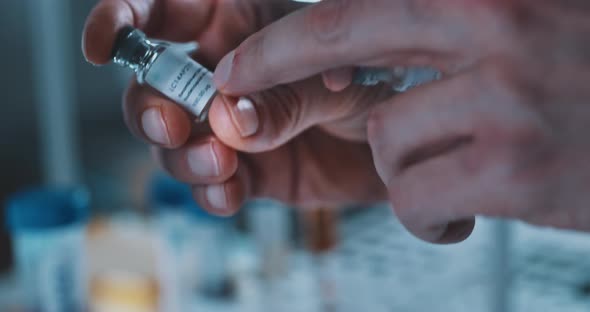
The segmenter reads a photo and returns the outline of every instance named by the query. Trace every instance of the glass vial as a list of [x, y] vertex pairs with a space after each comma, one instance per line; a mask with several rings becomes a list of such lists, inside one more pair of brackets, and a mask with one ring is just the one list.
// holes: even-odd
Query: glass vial
[[129, 68], [135, 71], [137, 80], [140, 84], [147, 84], [180, 105], [185, 109], [196, 116], [198, 121], [202, 121], [206, 119], [208, 109], [216, 93], [215, 87], [212, 80], [213, 74], [203, 66], [193, 60], [186, 52], [169, 42], [152, 40], [148, 39], [144, 33], [128, 25], [119, 32], [113, 50], [113, 62], [118, 65]]
[[428, 67], [396, 67], [392, 69], [386, 68], [361, 68], [357, 70], [354, 76], [354, 83], [357, 84], [367, 86], [373, 86], [382, 83], [389, 84], [394, 92], [404, 92], [424, 84], [438, 80], [442, 78], [442, 73], [434, 68]]

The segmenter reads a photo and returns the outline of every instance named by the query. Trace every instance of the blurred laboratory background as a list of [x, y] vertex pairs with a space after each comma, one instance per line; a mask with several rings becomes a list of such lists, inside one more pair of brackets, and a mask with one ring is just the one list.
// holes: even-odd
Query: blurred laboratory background
[[267, 199], [248, 203], [240, 215], [228, 219], [209, 216], [191, 198], [189, 189], [159, 171], [151, 159], [148, 148], [129, 134], [121, 117], [121, 95], [131, 75], [112, 66], [97, 69], [84, 61], [80, 48], [80, 38], [85, 17], [96, 0], [4, 0], [0, 1], [1, 85], [3, 112], [0, 142], [0, 203], [0, 311], [76, 312], [279, 311], [374, 311], [487, 311], [491, 312], [532, 311], [590, 311], [590, 235], [539, 228], [497, 220], [481, 219], [471, 239], [455, 246], [434, 246], [418, 241], [406, 232], [386, 205], [367, 207], [320, 207], [311, 211], [301, 211]]

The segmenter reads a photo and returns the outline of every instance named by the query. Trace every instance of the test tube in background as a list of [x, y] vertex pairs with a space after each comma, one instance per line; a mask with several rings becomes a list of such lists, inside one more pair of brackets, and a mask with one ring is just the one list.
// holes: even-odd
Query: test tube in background
[[307, 247], [313, 255], [313, 257], [321, 299], [321, 309], [326, 312], [333, 311], [341, 311], [338, 306], [339, 302], [338, 285], [338, 265], [335, 250], [338, 244], [338, 214], [335, 209], [325, 208], [317, 208], [315, 209], [306, 209], [301, 212], [301, 220]]
[[85, 258], [84, 245], [86, 221], [89, 214], [89, 194], [82, 188], [52, 188], [48, 187], [27, 190], [12, 196], [8, 203], [6, 221], [12, 236], [17, 277], [26, 311], [58, 312], [69, 311], [83, 311], [85, 301]]
[[288, 269], [288, 259], [291, 248], [291, 227], [292, 216], [289, 208], [278, 202], [271, 200], [257, 200], [248, 203], [244, 209], [247, 215], [247, 220], [248, 226], [253, 236], [258, 254], [260, 258], [260, 272], [263, 278], [269, 280], [278, 279], [285, 276]]
[[190, 188], [162, 174], [157, 174], [152, 180], [146, 193], [149, 201], [148, 205], [153, 217], [153, 226], [156, 254], [158, 281], [160, 285], [162, 296], [160, 303], [161, 310], [175, 312], [185, 311], [191, 297], [196, 291], [198, 282], [196, 269], [198, 265], [198, 251], [192, 241], [194, 233], [193, 225], [187, 211], [186, 207], [191, 201]]
[[215, 217], [206, 213], [194, 200], [189, 186], [179, 182], [164, 174], [156, 174], [147, 192], [153, 214], [159, 277], [162, 289], [162, 310], [169, 312], [189, 310], [190, 302], [199, 296], [228, 297], [231, 293], [227, 265], [227, 254], [232, 232], [231, 219]]
[[[292, 254], [292, 214], [290, 208], [279, 202], [273, 200], [261, 199], [248, 202], [243, 209], [245, 213], [247, 227], [252, 238], [257, 259], [257, 276], [259, 280], [258, 287], [259, 294], [253, 292], [249, 294], [250, 300], [262, 303], [259, 307], [263, 311], [291, 311], [298, 303], [288, 302], [284, 295], [285, 292], [297, 293], [297, 285], [292, 285], [288, 277], [290, 269], [290, 258]], [[240, 292], [244, 292], [244, 288]]]
[[324, 208], [318, 208], [316, 209], [304, 209], [301, 213], [302, 226], [306, 240], [306, 245], [313, 254], [320, 255], [327, 253], [334, 250], [338, 243], [338, 231], [337, 227], [338, 217], [337, 213], [334, 209]]

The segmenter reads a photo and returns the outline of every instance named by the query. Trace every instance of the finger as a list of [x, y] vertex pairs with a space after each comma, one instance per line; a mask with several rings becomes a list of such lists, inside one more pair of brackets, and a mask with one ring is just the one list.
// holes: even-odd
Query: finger
[[499, 75], [494, 67], [486, 65], [455, 77], [404, 94], [378, 107], [373, 113], [369, 122], [369, 138], [376, 166], [382, 179], [386, 184], [397, 214], [408, 229], [418, 237], [431, 242], [455, 242], [466, 238], [471, 231], [474, 215], [482, 215], [508, 217], [516, 215], [521, 208], [531, 206], [527, 201], [531, 192], [530, 184], [515, 180], [514, 161], [520, 157], [513, 147], [535, 139], [540, 128], [538, 118], [522, 108], [520, 95], [513, 91], [514, 84], [505, 76]]
[[195, 200], [201, 204], [206, 210], [215, 215], [228, 216], [235, 214], [246, 200], [258, 198], [273, 198], [283, 201], [293, 203], [297, 192], [297, 187], [292, 184], [297, 182], [297, 175], [294, 171], [300, 169], [293, 166], [296, 159], [296, 147], [292, 144], [269, 152], [243, 155], [239, 156], [237, 171], [230, 179], [222, 183], [194, 185], [193, 190]]
[[150, 143], [161, 147], [170, 148], [176, 148], [185, 143], [191, 134], [191, 129], [194, 124], [190, 115], [177, 105], [169, 100], [162, 97], [152, 90], [141, 86], [133, 81], [126, 93], [123, 105], [124, 116], [127, 126], [134, 135]]
[[[310, 208], [322, 206], [338, 205], [357, 201], [368, 202], [379, 202], [388, 196], [385, 187], [379, 179], [371, 162], [371, 153], [367, 144], [352, 144], [348, 141], [336, 139], [319, 129], [313, 129], [284, 146], [268, 152], [252, 154], [241, 154], [237, 172], [230, 180], [230, 185], [222, 188], [228, 198], [223, 197], [223, 203], [227, 202], [228, 207], [217, 208], [220, 201], [214, 198], [207, 200], [207, 196], [216, 196], [220, 189], [216, 188], [208, 195], [209, 185], [200, 185], [196, 187], [196, 197], [202, 205], [213, 214], [229, 215], [236, 212], [244, 201], [259, 198], [273, 198], [301, 208]], [[362, 184], [345, 182], [349, 176], [356, 176]], [[339, 151], [341, 155], [334, 156], [332, 151]]]
[[154, 148], [154, 152], [159, 163], [170, 175], [183, 182], [193, 184], [211, 184], [222, 183], [226, 181], [235, 174], [238, 166], [237, 154], [235, 150], [230, 149], [213, 136], [194, 139], [180, 148], [173, 150]]
[[193, 186], [193, 195], [195, 200], [202, 205], [205, 210], [212, 214], [220, 216], [231, 216], [238, 212], [245, 199], [244, 186], [236, 175], [224, 183], [220, 184], [204, 185]]
[[[242, 95], [315, 75], [330, 69], [353, 65], [360, 65], [384, 58], [391, 59], [391, 54], [409, 55], [430, 63], [417, 65], [436, 65], [438, 57], [446, 58], [459, 52], [463, 58], [467, 58], [480, 47], [480, 41], [500, 43], [489, 38], [495, 31], [499, 22], [494, 10], [487, 9], [492, 5], [500, 5], [485, 0], [468, 4], [462, 1], [372, 0], [363, 1], [343, 0], [326, 0], [296, 12], [268, 26], [245, 41], [235, 50], [222, 59], [215, 73], [215, 81], [218, 88], [227, 94]], [[393, 64], [371, 64], [375, 66]]]
[[141, 29], [151, 36], [176, 41], [194, 40], [200, 31], [208, 24], [213, 5], [212, 0], [187, 1], [154, 1], [132, 0], [101, 0], [91, 12], [86, 21], [83, 34], [83, 51], [87, 60], [95, 64], [104, 64], [110, 61], [114, 42], [119, 30], [125, 26], [130, 25]]
[[388, 185], [389, 193], [396, 213], [408, 230], [421, 239], [434, 243], [455, 243], [466, 239], [472, 231], [474, 224], [473, 216], [477, 214], [478, 204], [474, 199], [480, 198], [490, 189], [481, 189], [486, 186], [479, 175], [471, 173], [465, 169], [466, 166], [464, 162], [469, 157], [468, 152], [456, 151], [454, 153], [440, 156], [415, 167], [394, 179]]
[[352, 84], [353, 78], [354, 69], [349, 67], [344, 67], [346, 68], [341, 68], [330, 70], [326, 72], [322, 73], [322, 77], [325, 87], [334, 92], [338, 92], [342, 91]]
[[245, 98], [238, 99], [222, 96], [215, 99], [209, 111], [209, 120], [214, 133], [227, 145], [238, 150], [248, 152], [259, 152], [272, 150], [285, 143], [304, 131], [315, 125], [341, 122], [345, 126], [337, 127], [339, 131], [333, 131], [341, 137], [352, 140], [366, 141], [366, 129], [365, 125], [369, 107], [390, 95], [391, 91], [385, 88], [374, 88], [352, 87], [338, 93], [334, 93], [324, 88], [320, 79], [316, 77], [305, 81], [277, 87], [263, 92], [252, 94]]
[[[401, 95], [389, 104], [381, 105], [372, 115], [369, 128], [369, 136], [379, 174], [387, 185], [396, 213], [408, 230], [418, 237], [426, 241], [436, 243], [454, 243], [466, 239], [472, 231], [475, 223], [473, 217], [461, 215], [447, 216], [435, 219], [424, 216], [433, 210], [438, 211], [458, 203], [450, 203], [447, 197], [432, 197], [439, 195], [452, 197], [453, 190], [462, 189], [464, 180], [450, 179], [463, 172], [456, 169], [462, 169], [462, 160], [456, 155], [448, 156], [473, 143], [474, 125], [471, 108], [459, 105], [466, 102], [458, 101], [463, 95], [445, 94], [451, 100], [442, 104], [436, 96], [448, 89], [448, 85], [454, 82], [445, 82], [429, 88], [424, 88], [416, 92], [426, 93], [419, 96], [415, 94]], [[398, 122], [404, 122], [392, 129], [389, 124]], [[404, 116], [403, 121], [398, 120], [398, 116]], [[474, 186], [473, 180], [469, 180], [469, 185]], [[421, 123], [413, 124], [416, 120], [421, 120]]]

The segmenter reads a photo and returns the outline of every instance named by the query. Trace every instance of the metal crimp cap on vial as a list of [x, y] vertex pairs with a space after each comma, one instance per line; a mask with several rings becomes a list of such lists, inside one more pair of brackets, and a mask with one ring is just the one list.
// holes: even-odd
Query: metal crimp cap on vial
[[131, 26], [126, 26], [120, 30], [114, 43], [112, 53], [112, 58], [115, 63], [124, 66], [134, 68], [134, 69], [141, 64], [144, 59], [151, 49], [149, 42], [145, 34], [141, 31]]

